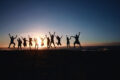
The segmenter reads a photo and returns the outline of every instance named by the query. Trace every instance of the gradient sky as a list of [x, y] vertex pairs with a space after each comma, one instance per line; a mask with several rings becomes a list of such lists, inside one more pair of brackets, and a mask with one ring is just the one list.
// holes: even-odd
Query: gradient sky
[[64, 35], [64, 38], [63, 43], [67, 43], [65, 41], [65, 35], [74, 35], [79, 32], [81, 32], [80, 41], [83, 43], [106, 43], [111, 42], [109, 43], [116, 42], [120, 42], [120, 4], [119, 0], [0, 0], [0, 45], [8, 45], [9, 41], [8, 33], [11, 33], [11, 35], [15, 35], [16, 34], [19, 36], [33, 35], [33, 36], [41, 34], [44, 35], [44, 34], [48, 34], [49, 30], [51, 32], [55, 31], [57, 35]]

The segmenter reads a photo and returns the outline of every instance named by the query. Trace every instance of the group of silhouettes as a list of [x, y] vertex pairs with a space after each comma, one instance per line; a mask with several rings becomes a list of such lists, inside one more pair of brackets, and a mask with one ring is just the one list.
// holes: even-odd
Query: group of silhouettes
[[[24, 47], [27, 47], [27, 40], [29, 43], [29, 44], [30, 50], [33, 45], [33, 40], [35, 44], [35, 49], [38, 49], [39, 45], [38, 43], [38, 39], [37, 38], [33, 38], [28, 35], [29, 40], [28, 40], [24, 37], [19, 38], [21, 37], [18, 38], [17, 37], [17, 34], [15, 37], [10, 35], [10, 32], [9, 34], [10, 40], [9, 47], [8, 47], [9, 49], [12, 43], [14, 48], [15, 48], [15, 44], [16, 45], [14, 41], [16, 39], [17, 38], [17, 39], [18, 45], [18, 49], [21, 49], [22, 47], [22, 43]], [[51, 48], [52, 46], [51, 45], [53, 44], [55, 48], [56, 48], [54, 40], [54, 38], [55, 36], [57, 40], [56, 44], [59, 46], [63, 45], [61, 43], [62, 35], [61, 37], [57, 35], [55, 35], [55, 31], [52, 35], [49, 31], [50, 39], [46, 34], [44, 38], [41, 37], [40, 40], [41, 38], [41, 46], [44, 46], [44, 42], [45, 38], [47, 41], [47, 48]], [[75, 48], [77, 43], [79, 46], [80, 48], [81, 46], [81, 45], [79, 40], [80, 32], [74, 36], [70, 36], [69, 38], [66, 34], [66, 40], [67, 48], [70, 48], [70, 42], [71, 38], [74, 38], [75, 40], [73, 44], [74, 44], [74, 48]]]

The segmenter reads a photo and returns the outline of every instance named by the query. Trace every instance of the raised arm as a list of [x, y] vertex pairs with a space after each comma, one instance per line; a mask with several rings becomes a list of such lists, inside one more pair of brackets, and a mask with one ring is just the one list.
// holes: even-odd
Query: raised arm
[[71, 39], [72, 37], [75, 38], [75, 36], [70, 36]]
[[55, 33], [54, 31], [54, 35], [55, 37]]
[[17, 38], [17, 34], [14, 38], [16, 39]]
[[9, 37], [11, 37], [10, 32], [9, 35], [8, 33]]
[[80, 32], [79, 31], [78, 36], [80, 36]]

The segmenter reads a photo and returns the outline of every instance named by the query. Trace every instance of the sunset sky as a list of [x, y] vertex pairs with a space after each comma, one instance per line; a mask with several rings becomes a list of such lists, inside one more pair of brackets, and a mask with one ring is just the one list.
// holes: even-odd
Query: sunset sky
[[[120, 4], [119, 0], [0, 0], [0, 46], [8, 46], [10, 40], [8, 34], [10, 33], [15, 36], [17, 33], [18, 37], [20, 36], [27, 37], [27, 35], [31, 35], [31, 37], [38, 37], [40, 36], [49, 35], [48, 32], [54, 33], [53, 32], [55, 31], [59, 36], [63, 35], [63, 39], [61, 43], [66, 44], [66, 39], [65, 35], [70, 35], [68, 36], [74, 35], [79, 32], [81, 32], [80, 38], [81, 44], [86, 45], [98, 44], [102, 43], [104, 45], [103, 43], [109, 43], [113, 44], [116, 43], [116, 44], [120, 42]], [[71, 44], [73, 43], [74, 39], [71, 39]]]

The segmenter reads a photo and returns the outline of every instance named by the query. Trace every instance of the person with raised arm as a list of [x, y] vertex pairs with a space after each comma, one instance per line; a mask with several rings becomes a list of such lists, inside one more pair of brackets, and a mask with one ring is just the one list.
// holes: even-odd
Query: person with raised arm
[[35, 45], [35, 49], [38, 49], [38, 42], [37, 38], [34, 38]]
[[50, 43], [50, 47], [53, 47], [51, 45], [53, 44], [56, 49], [54, 41], [55, 32], [52, 34], [49, 32], [51, 39]]
[[70, 48], [70, 42], [71, 36], [70, 38], [66, 35], [67, 44], [67, 48]]
[[23, 40], [23, 46], [26, 47], [27, 46], [27, 42], [28, 40], [24, 37], [25, 38], [21, 37]]
[[81, 46], [79, 39], [80, 33], [80, 32], [74, 36], [70, 36], [73, 37], [75, 39], [74, 43], [74, 47], [75, 49], [75, 45], [78, 44], [80, 48]]
[[49, 36], [48, 38], [46, 34], [45, 37], [47, 40], [47, 48], [51, 47], [50, 46], [50, 39]]
[[61, 37], [57, 35], [56, 38], [58, 42], [55, 43], [59, 46], [63, 45], [61, 43], [62, 35]]
[[19, 38], [17, 39], [18, 43], [18, 49], [22, 49], [22, 46], [21, 48], [22, 44], [22, 40]]
[[41, 38], [41, 46], [44, 46], [44, 40], [46, 39], [41, 37], [40, 40]]
[[29, 41], [29, 45], [30, 49], [32, 45], [32, 41], [33, 41], [31, 37], [28, 35]]
[[8, 46], [9, 49], [12, 43], [14, 46], [13, 46], [15, 49], [15, 45], [16, 45], [14, 41], [17, 37], [17, 34], [15, 38], [13, 35], [12, 37], [10, 33], [8, 34], [10, 38], [9, 48]]

